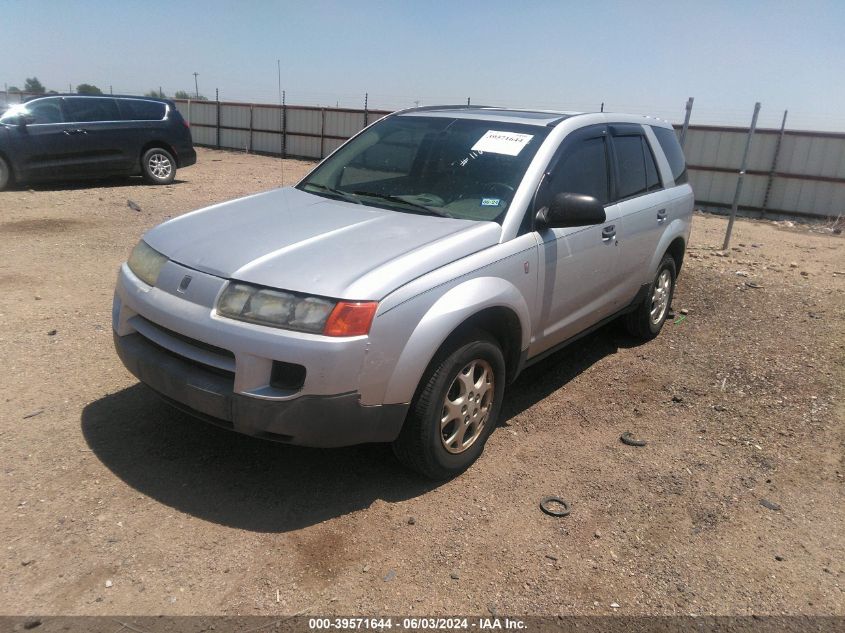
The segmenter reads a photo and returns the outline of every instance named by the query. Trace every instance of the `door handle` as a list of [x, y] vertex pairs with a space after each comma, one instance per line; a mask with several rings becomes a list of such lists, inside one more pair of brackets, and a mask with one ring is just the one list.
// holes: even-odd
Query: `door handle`
[[602, 233], [602, 241], [606, 241], [610, 240], [614, 238], [616, 234], [615, 225], [610, 225], [603, 228]]
[[657, 217], [658, 223], [661, 223], [665, 221], [667, 217], [667, 213], [666, 209], [660, 209], [657, 213]]

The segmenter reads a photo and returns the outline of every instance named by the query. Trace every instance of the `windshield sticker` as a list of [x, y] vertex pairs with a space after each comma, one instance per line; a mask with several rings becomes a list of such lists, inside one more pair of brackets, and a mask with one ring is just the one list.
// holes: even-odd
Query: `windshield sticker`
[[481, 206], [489, 206], [496, 207], [500, 205], [500, 198], [482, 198], [481, 202]]
[[533, 135], [491, 130], [488, 130], [476, 143], [471, 149], [478, 152], [486, 152], [509, 155], [510, 156], [517, 156], [533, 137]]

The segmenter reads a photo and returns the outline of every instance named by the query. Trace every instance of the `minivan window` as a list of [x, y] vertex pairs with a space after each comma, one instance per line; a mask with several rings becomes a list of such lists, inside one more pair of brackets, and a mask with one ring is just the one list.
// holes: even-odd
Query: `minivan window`
[[14, 106], [4, 113], [0, 119], [0, 123], [4, 123], [12, 125], [18, 125], [20, 115], [32, 117], [31, 124], [42, 124], [59, 123], [63, 122], [62, 113], [59, 104], [59, 98], [46, 98], [24, 104]]
[[67, 122], [87, 122], [110, 121], [117, 121], [121, 119], [115, 100], [110, 98], [96, 98], [68, 97], [64, 99], [64, 109]]
[[[574, 193], [593, 196], [603, 204], [609, 203], [609, 182], [606, 143], [604, 137], [597, 137], [579, 141], [567, 150], [549, 177], [548, 195], [549, 200], [559, 193]], [[548, 204], [548, 201], [543, 201], [540, 206]]]
[[617, 188], [616, 195], [619, 200], [644, 193], [647, 189], [646, 172], [642, 141], [639, 135], [632, 136], [618, 136], [613, 138], [613, 143], [617, 169]]
[[165, 115], [166, 108], [165, 104], [158, 102], [135, 99], [119, 99], [118, 104], [123, 120], [162, 120]]
[[660, 127], [653, 126], [652, 129], [669, 163], [675, 184], [678, 185], [688, 182], [688, 174], [683, 151], [678, 140], [674, 130]]
[[301, 189], [317, 195], [360, 203], [402, 212], [437, 215], [466, 219], [501, 222], [531, 160], [551, 128], [484, 120], [400, 115], [386, 118], [363, 132], [330, 157], [297, 186]]

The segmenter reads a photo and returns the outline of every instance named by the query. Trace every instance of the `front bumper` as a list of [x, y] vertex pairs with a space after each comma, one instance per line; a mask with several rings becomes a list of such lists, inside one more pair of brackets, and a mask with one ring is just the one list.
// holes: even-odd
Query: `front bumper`
[[[407, 403], [384, 405], [378, 402], [363, 406], [360, 401], [360, 374], [368, 343], [367, 337], [333, 338], [266, 327], [218, 317], [213, 308], [227, 280], [181, 266], [171, 261], [164, 265], [154, 288], [143, 283], [123, 264], [119, 273], [112, 313], [116, 349], [125, 366], [137, 377], [175, 405], [209, 421], [243, 433], [296, 444], [325, 447], [394, 440], [399, 434], [408, 407]], [[304, 369], [300, 382], [286, 381], [274, 372], [280, 364]], [[185, 289], [182, 285], [187, 277], [191, 278]]]
[[376, 406], [361, 406], [357, 392], [328, 396], [303, 396], [290, 400], [279, 401], [258, 399], [233, 392], [233, 379], [222, 372], [214, 372], [157, 346], [138, 333], [120, 336], [114, 333], [114, 343], [119, 357], [130, 372], [177, 408], [219, 426], [245, 434], [271, 440], [314, 447], [335, 447], [371, 442], [388, 442], [397, 438], [409, 406], [400, 404]]

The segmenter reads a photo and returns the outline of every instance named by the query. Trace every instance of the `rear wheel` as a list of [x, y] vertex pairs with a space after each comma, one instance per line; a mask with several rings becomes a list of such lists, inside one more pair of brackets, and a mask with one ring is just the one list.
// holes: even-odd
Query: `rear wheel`
[[176, 163], [172, 155], [165, 149], [156, 147], [148, 150], [143, 154], [141, 162], [143, 176], [146, 181], [152, 184], [169, 184], [174, 180], [176, 171]]
[[12, 182], [11, 170], [9, 165], [7, 161], [0, 155], [0, 191], [6, 189]]
[[399, 438], [393, 444], [394, 453], [404, 465], [432, 479], [447, 479], [464, 471], [479, 457], [488, 438], [497, 424], [504, 390], [505, 364], [501, 348], [487, 332], [476, 331], [442, 350], [432, 363], [413, 402]]
[[625, 322], [626, 327], [630, 334], [639, 338], [650, 340], [658, 335], [664, 324], [670, 309], [676, 280], [676, 264], [674, 258], [667, 254], [663, 259], [643, 301], [634, 311], [626, 315]]

